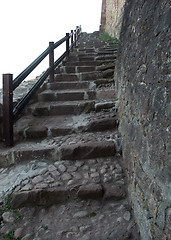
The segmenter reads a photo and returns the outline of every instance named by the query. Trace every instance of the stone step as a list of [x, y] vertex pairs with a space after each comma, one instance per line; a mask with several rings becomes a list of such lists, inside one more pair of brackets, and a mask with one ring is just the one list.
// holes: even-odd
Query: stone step
[[109, 59], [111, 60], [107, 60], [103, 61], [105, 60], [97, 61], [99, 60], [94, 61], [96, 60], [90, 61], [84, 61], [86, 62], [82, 61], [69, 61], [64, 63], [65, 66], [97, 66], [101, 65], [106, 64], [106, 65], [114, 62], [114, 60], [113, 60]]
[[90, 90], [85, 90], [87, 89], [82, 90], [78, 89], [79, 90], [75, 90], [71, 89], [73, 90], [64, 90], [56, 91], [48, 90], [41, 92], [43, 93], [38, 94], [38, 101], [44, 101], [42, 102], [51, 101], [68, 101], [85, 100], [92, 100], [96, 99], [96, 91]]
[[[56, 185], [51, 183], [49, 188], [45, 180], [45, 183], [40, 184], [34, 189], [35, 184], [28, 184], [24, 187], [20, 190], [16, 189], [12, 194], [10, 204], [12, 209], [17, 209], [25, 207], [41, 206], [48, 207], [52, 205], [61, 203], [63, 204], [69, 201], [76, 199], [86, 200], [90, 199], [99, 200], [111, 200], [115, 201], [122, 200], [126, 198], [126, 192], [124, 187], [117, 184], [108, 185], [110, 184], [103, 184], [105, 185], [95, 183], [79, 185], [78, 184], [74, 186], [74, 192], [73, 190], [73, 186], [69, 186], [65, 187], [63, 186], [59, 186], [59, 181]], [[77, 213], [78, 217], [84, 217], [89, 215], [85, 210], [84, 212]], [[67, 179], [67, 177], [72, 179], [72, 175], [65, 173], [61, 176]], [[30, 186], [33, 189], [23, 190], [22, 189], [25, 189]], [[79, 174], [76, 175], [79, 176]]]
[[114, 142], [110, 141], [106, 141], [100, 142], [101, 141], [97, 142], [83, 143], [78, 144], [74, 144], [66, 146], [62, 146], [60, 150], [60, 159], [63, 160], [71, 160], [88, 159], [100, 157], [114, 156], [115, 152], [116, 154], [115, 146]]
[[30, 116], [27, 116], [15, 124], [15, 130], [16, 134], [16, 138], [20, 141], [23, 139], [32, 139], [30, 140], [37, 139], [44, 139], [48, 137], [64, 136], [84, 132], [96, 132], [105, 131], [109, 130], [116, 129], [118, 122], [115, 113], [110, 113], [103, 112], [105, 113], [99, 114], [95, 113], [78, 116], [69, 116], [65, 115], [52, 117], [50, 116], [42, 118]]
[[112, 55], [112, 56], [117, 54], [117, 51], [112, 50], [114, 51], [103, 50], [102, 52], [102, 50], [100, 51], [97, 49], [96, 51], [88, 52], [87, 53], [85, 49], [85, 51], [80, 51], [74, 52], [70, 55], [71, 59], [73, 57], [77, 57], [81, 59], [84, 57], [90, 57], [88, 58], [92, 57], [91, 58], [98, 56], [106, 56], [110, 55], [108, 56]]
[[92, 85], [90, 81], [85, 81], [79, 82], [77, 81], [73, 82], [75, 81], [72, 81], [68, 82], [58, 82], [48, 83], [47, 85], [47, 89], [53, 90], [57, 90], [72, 89], [85, 89], [85, 88], [89, 89], [93, 88], [90, 86]]
[[117, 49], [115, 48], [109, 48], [106, 47], [102, 48], [79, 48], [79, 51], [76, 51], [75, 54], [76, 56], [78, 52], [79, 54], [79, 52], [84, 54], [91, 55], [97, 54], [98, 55], [103, 55], [112, 54], [117, 52]]
[[97, 60], [113, 60], [113, 62], [116, 58], [117, 57], [116, 54], [113, 54], [109, 55], [104, 55], [98, 56], [94, 59]]
[[55, 71], [56, 74], [71, 73], [83, 73], [97, 71], [103, 71], [107, 69], [112, 68], [114, 69], [115, 66], [114, 63], [110, 63], [106, 64], [103, 63], [102, 65], [98, 66], [71, 66], [72, 65], [68, 66], [64, 66], [58, 67]]
[[113, 60], [113, 62], [116, 58], [116, 54], [110, 54], [102, 55], [100, 54], [99, 56], [96, 54], [92, 55], [72, 55], [69, 57], [70, 61], [79, 61], [83, 62], [90, 61], [105, 60]]
[[76, 73], [87, 72], [91, 72], [96, 70], [96, 67], [94, 66], [61, 66], [63, 67], [58, 67], [55, 71], [55, 73]]
[[55, 74], [55, 81], [84, 81], [95, 80], [101, 78], [103, 78], [103, 73], [99, 71], [92, 71], [94, 72], [83, 73], [79, 73], [71, 74], [73, 73], [68, 74], [62, 73], [64, 74]]
[[103, 132], [96, 132], [96, 134], [90, 132], [60, 136], [52, 138], [52, 137], [48, 138], [38, 141], [28, 141], [16, 142], [15, 146], [5, 150], [0, 148], [0, 167], [3, 167], [24, 162], [28, 162], [33, 160], [50, 161], [52, 162], [64, 160], [80, 160], [101, 157], [107, 157], [114, 156], [116, 152], [117, 147], [116, 142], [112, 138], [110, 141], [111, 131], [107, 131]]
[[39, 103], [34, 104], [28, 107], [28, 113], [32, 113], [35, 116], [45, 116], [64, 115], [72, 114], [74, 115], [78, 115], [82, 113], [88, 113], [94, 110], [94, 108], [95, 102], [93, 101], [83, 100], [85, 101], [78, 100], [80, 101], [74, 101], [56, 102], [46, 102], [42, 104], [41, 102]]
[[[44, 166], [44, 170], [39, 173], [39, 174], [27, 177], [20, 182], [13, 190], [10, 201], [12, 208], [17, 208], [33, 206], [50, 206], [54, 204], [65, 203], [74, 199], [81, 200], [86, 200], [90, 199], [103, 201], [112, 200], [113, 202], [125, 199], [127, 194], [126, 193], [124, 183], [125, 185], [125, 175], [119, 161], [117, 157], [110, 157], [106, 158], [104, 157], [102, 158], [93, 159], [87, 160], [77, 161], [58, 161], [52, 164], [52, 163], [46, 166]], [[85, 215], [85, 211], [79, 213], [83, 217], [82, 213]]]
[[58, 90], [46, 90], [39, 94], [38, 95], [38, 101], [44, 102], [59, 101], [67, 101], [86, 100], [93, 100], [108, 99], [112, 99], [115, 95], [115, 91], [111, 87], [109, 88], [106, 87], [105, 89], [94, 90], [80, 89], [76, 89]]
[[102, 84], [105, 85], [106, 83], [106, 85], [114, 81], [110, 79], [102, 78], [104, 79], [99, 79], [92, 81], [70, 81], [58, 82], [48, 83], [46, 84], [46, 88], [52, 90], [57, 90], [74, 89], [87, 89], [92, 90], [96, 89], [96, 87]]
[[106, 56], [105, 55], [109, 56], [107, 55], [112, 55], [117, 53], [117, 50], [99, 50], [101, 51], [97, 51], [97, 56], [102, 55]]
[[70, 55], [69, 58], [69, 62], [86, 62], [90, 61], [91, 62], [95, 61], [95, 55], [91, 56], [89, 55], [85, 56], [85, 55], [81, 57], [82, 56], [74, 55]]

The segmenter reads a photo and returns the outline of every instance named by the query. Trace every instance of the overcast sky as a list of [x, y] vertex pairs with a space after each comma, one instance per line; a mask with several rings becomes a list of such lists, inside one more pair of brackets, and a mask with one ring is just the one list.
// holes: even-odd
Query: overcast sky
[[[2, 73], [10, 73], [14, 74], [14, 78], [23, 70], [38, 56], [48, 47], [49, 40], [55, 42], [62, 38], [68, 32], [73, 29], [78, 25], [82, 25], [82, 31], [91, 32], [99, 30], [102, 0], [0, 0], [0, 29], [1, 33], [0, 42], [0, 85], [1, 87]], [[29, 77], [32, 78], [39, 73], [35, 72]], [[38, 71], [42, 72], [44, 69], [40, 66]]]

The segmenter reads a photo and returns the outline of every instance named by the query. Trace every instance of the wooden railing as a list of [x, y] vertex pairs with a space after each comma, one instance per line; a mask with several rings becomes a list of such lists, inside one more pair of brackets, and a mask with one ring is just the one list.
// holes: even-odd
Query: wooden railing
[[[53, 42], [49, 42], [49, 47], [37, 58], [22, 72], [13, 80], [13, 74], [3, 74], [3, 140], [6, 146], [11, 146], [14, 144], [13, 135], [13, 125], [16, 120], [21, 112], [27, 104], [43, 83], [49, 75], [49, 81], [52, 82], [54, 81], [54, 71], [57, 66], [62, 62], [64, 58], [68, 58], [70, 53], [76, 45], [76, 43], [81, 33], [81, 25], [73, 31], [72, 29], [71, 33], [66, 33], [65, 37], [55, 43]], [[13, 108], [13, 92], [22, 82], [42, 61], [49, 54], [49, 67], [38, 80], [35, 84], [22, 100]], [[66, 41], [66, 51], [54, 62], [54, 50], [58, 47]]]

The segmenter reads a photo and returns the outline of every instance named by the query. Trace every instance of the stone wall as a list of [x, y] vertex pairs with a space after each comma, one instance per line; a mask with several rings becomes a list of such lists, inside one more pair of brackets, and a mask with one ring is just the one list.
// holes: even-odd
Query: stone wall
[[102, 2], [102, 6], [101, 23], [100, 32], [102, 33], [106, 32], [111, 36], [117, 38], [119, 38], [122, 21], [124, 5], [125, 4], [125, 0], [103, 0]]
[[0, 143], [2, 140], [2, 124], [3, 120], [2, 115], [2, 104], [0, 102]]
[[130, 198], [133, 204], [135, 214], [143, 240], [155, 239], [156, 240], [171, 239], [171, 145], [169, 146], [169, 140], [171, 142], [171, 128], [170, 124], [171, 116], [171, 66], [169, 57], [171, 44], [171, 21], [170, 0], [152, 0], [148, 1], [144, 0], [126, 0], [122, 27], [120, 37], [115, 76], [119, 102], [120, 125], [119, 129], [123, 138], [123, 150], [124, 164], [128, 174], [129, 184], [129, 192]]

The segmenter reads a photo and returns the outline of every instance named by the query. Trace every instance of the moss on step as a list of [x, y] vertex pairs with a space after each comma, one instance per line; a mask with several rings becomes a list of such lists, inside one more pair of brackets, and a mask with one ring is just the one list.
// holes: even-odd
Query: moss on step
[[112, 41], [110, 42], [118, 41], [118, 39], [116, 38], [111, 37], [108, 33], [104, 32], [106, 33], [104, 33], [98, 37], [100, 38], [98, 39], [105, 41]]

